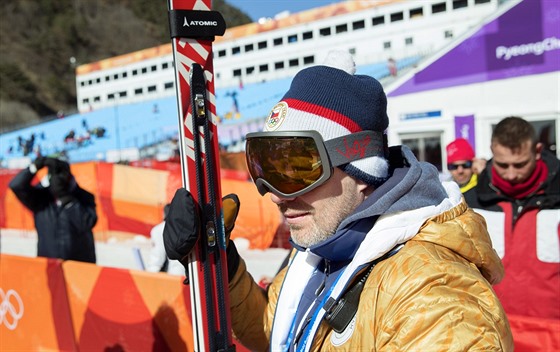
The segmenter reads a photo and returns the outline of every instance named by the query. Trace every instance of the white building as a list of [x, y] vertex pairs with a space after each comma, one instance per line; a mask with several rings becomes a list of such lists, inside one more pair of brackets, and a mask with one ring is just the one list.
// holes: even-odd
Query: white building
[[[487, 16], [498, 9], [500, 0], [436, 0], [414, 1], [385, 0], [381, 1], [346, 1], [294, 14], [281, 14], [275, 18], [228, 29], [223, 37], [217, 38], [214, 44], [216, 88], [274, 80], [292, 76], [303, 67], [322, 62], [327, 52], [334, 48], [345, 49], [353, 54], [358, 66], [381, 62], [393, 58], [397, 60], [414, 56], [424, 56], [434, 52], [479, 23]], [[77, 70], [77, 105], [80, 113], [117, 104], [129, 103], [159, 98], [175, 94], [172, 53], [170, 43], [160, 46], [79, 66]]]
[[429, 161], [445, 172], [445, 146], [456, 138], [461, 137], [470, 141], [478, 157], [491, 158], [490, 143], [493, 126], [507, 116], [520, 116], [532, 123], [540, 140], [548, 150], [560, 155], [557, 144], [560, 133], [560, 7], [557, 2], [545, 0], [518, 0], [509, 2], [479, 27], [473, 29], [406, 75], [386, 88], [388, 99], [388, 113], [391, 119], [388, 138], [391, 144], [408, 144], [421, 160]]

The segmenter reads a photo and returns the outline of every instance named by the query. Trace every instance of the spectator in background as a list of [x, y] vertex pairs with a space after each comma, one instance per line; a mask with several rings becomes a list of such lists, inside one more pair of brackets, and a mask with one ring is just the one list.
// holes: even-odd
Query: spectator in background
[[185, 274], [185, 269], [179, 261], [175, 260], [169, 260], [165, 251], [163, 240], [163, 232], [165, 225], [165, 221], [168, 215], [170, 205], [166, 204], [163, 209], [164, 215], [163, 221], [153, 227], [150, 232], [152, 247], [149, 255], [148, 264], [145, 269], [150, 272], [166, 272], [173, 275], [184, 276]]
[[[97, 221], [96, 207], [94, 198], [92, 194], [79, 187], [71, 173], [69, 164], [64, 161], [53, 158], [38, 157], [29, 167], [24, 169], [11, 180], [9, 186], [16, 196], [33, 214], [38, 237], [38, 246], [37, 255], [43, 257], [56, 258], [94, 263], [96, 262], [96, 256], [92, 229]], [[49, 184], [32, 186], [32, 181], [37, 171], [46, 166], [48, 170], [47, 179]]]
[[396, 77], [397, 75], [397, 66], [396, 62], [393, 58], [389, 58], [387, 62], [387, 66], [389, 70], [389, 72], [392, 77]]
[[474, 194], [473, 188], [477, 185], [478, 175], [477, 175], [484, 167], [487, 162], [483, 159], [476, 159], [474, 151], [468, 141], [462, 138], [458, 138], [446, 146], [447, 160], [447, 167], [453, 179], [459, 186], [468, 204]]
[[[560, 162], [555, 155], [543, 149], [542, 144], [537, 141], [535, 130], [530, 123], [519, 117], [507, 117], [496, 125], [491, 138], [491, 149], [493, 157], [479, 176], [478, 184], [475, 188], [475, 199], [468, 204], [485, 217], [494, 246], [502, 260], [506, 273], [504, 280], [494, 288], [508, 316], [519, 316], [539, 318], [544, 325], [549, 320], [555, 327], [555, 334], [547, 334], [546, 340], [556, 334], [556, 348], [560, 347], [560, 262], [560, 250], [558, 242], [560, 234]], [[536, 350], [542, 350], [535, 345]]]

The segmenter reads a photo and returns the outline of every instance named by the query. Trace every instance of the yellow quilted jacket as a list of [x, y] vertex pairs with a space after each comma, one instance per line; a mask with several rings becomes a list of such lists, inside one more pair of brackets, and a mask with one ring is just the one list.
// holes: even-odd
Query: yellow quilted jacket
[[[513, 351], [513, 341], [508, 320], [490, 284], [499, 282], [503, 276], [503, 265], [492, 247], [483, 217], [469, 209], [463, 201], [457, 206], [426, 221], [415, 236], [396, 254], [376, 265], [366, 281], [355, 318], [342, 333], [336, 333], [323, 321], [312, 343], [310, 351]], [[285, 273], [285, 269], [276, 277], [266, 293], [256, 284], [246, 270], [246, 265], [242, 261], [238, 271], [230, 284], [230, 298], [233, 330], [236, 336], [247, 348], [259, 351], [267, 350], [277, 299]]]

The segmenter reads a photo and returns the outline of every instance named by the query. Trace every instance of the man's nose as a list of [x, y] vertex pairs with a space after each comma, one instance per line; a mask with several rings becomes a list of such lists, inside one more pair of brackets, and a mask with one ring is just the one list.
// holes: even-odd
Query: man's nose
[[270, 198], [272, 201], [273, 202], [278, 205], [291, 200], [295, 199], [295, 197], [282, 197], [278, 196], [271, 192], [270, 194]]
[[507, 181], [515, 181], [517, 177], [517, 171], [512, 167], [508, 167], [504, 175], [504, 179]]

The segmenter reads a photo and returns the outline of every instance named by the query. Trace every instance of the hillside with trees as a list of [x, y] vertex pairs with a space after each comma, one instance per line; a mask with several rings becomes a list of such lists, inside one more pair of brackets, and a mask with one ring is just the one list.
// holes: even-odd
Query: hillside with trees
[[[171, 42], [168, 30], [167, 0], [9, 0], [0, 2], [0, 133], [54, 116], [60, 111], [71, 113], [76, 111], [75, 67], [79, 65]], [[229, 27], [252, 22], [246, 14], [222, 0], [213, 0], [213, 9], [222, 13]]]

